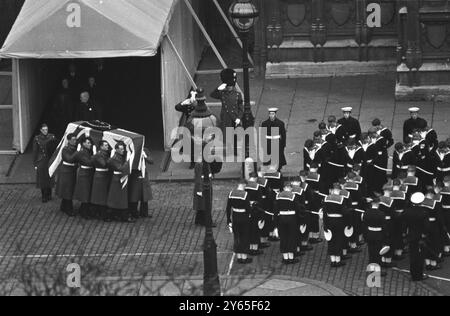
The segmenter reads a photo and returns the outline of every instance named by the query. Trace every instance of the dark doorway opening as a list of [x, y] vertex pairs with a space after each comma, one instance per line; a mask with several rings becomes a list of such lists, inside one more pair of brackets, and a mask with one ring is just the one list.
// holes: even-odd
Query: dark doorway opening
[[55, 84], [55, 91], [52, 95], [56, 95], [63, 78], [68, 78], [69, 64], [74, 64], [80, 79], [82, 90], [87, 87], [89, 77], [94, 77], [100, 89], [102, 96], [97, 98], [102, 109], [103, 120], [117, 127], [144, 135], [146, 139], [146, 147], [155, 150], [164, 150], [164, 140], [163, 117], [161, 97], [161, 57], [159, 52], [155, 57], [142, 57], [110, 58], [101, 60], [103, 67], [101, 74], [97, 70], [99, 60], [88, 59], [66, 60], [54, 60], [53, 65], [57, 70], [57, 78]]

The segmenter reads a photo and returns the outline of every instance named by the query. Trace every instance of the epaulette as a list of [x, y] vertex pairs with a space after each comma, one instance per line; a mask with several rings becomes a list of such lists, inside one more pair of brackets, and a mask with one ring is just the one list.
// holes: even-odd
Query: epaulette
[[328, 203], [332, 203], [342, 205], [344, 200], [344, 197], [339, 195], [336, 195], [332, 194], [334, 195], [330, 195], [325, 198], [325, 202]]
[[245, 200], [247, 199], [248, 193], [244, 191], [238, 190], [234, 190], [230, 193], [229, 197], [230, 199], [234, 199]]
[[437, 201], [435, 200], [429, 199], [425, 199], [425, 200], [422, 204], [421, 206], [425, 207], [429, 209], [435, 209], [435, 208]]
[[294, 201], [295, 199], [295, 194], [292, 192], [284, 191], [280, 193], [279, 193], [276, 198], [278, 200], [283, 200]]

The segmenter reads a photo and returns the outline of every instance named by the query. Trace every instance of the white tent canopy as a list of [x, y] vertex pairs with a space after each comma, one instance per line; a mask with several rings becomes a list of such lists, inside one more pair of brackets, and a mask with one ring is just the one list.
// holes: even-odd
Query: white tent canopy
[[156, 54], [162, 38], [166, 32], [166, 27], [171, 16], [176, 0], [52, 0], [27, 0], [24, 5], [4, 45], [0, 51], [0, 58], [98, 58], [137, 56], [152, 56]]

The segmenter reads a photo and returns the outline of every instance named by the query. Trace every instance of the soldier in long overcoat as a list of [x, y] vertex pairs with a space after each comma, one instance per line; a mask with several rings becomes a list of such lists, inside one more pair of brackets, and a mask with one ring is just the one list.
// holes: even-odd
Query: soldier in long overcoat
[[72, 133], [67, 136], [67, 140], [68, 142], [67, 146], [62, 149], [62, 163], [58, 170], [58, 177], [56, 185], [56, 195], [61, 199], [62, 199], [61, 203], [60, 210], [70, 216], [75, 216], [73, 205], [73, 198], [76, 181], [76, 172], [77, 170], [75, 160], [75, 156], [77, 152], [77, 135]]
[[[149, 201], [153, 200], [153, 195], [150, 180], [149, 168], [150, 167], [146, 166], [144, 176], [141, 171], [133, 170], [130, 176], [129, 183], [129, 198], [130, 208], [132, 215], [136, 218], [142, 217], [144, 218], [149, 217], [148, 206]], [[144, 150], [144, 160], [146, 164], [152, 164], [153, 162], [150, 157], [150, 153], [146, 147]]]
[[91, 193], [92, 183], [94, 172], [92, 160], [92, 150], [93, 140], [89, 137], [85, 137], [82, 141], [81, 145], [81, 149], [77, 152], [75, 156], [75, 160], [79, 165], [77, 173], [77, 179], [74, 194], [74, 199], [82, 203], [79, 210], [79, 215], [86, 219], [91, 219], [90, 209]]
[[109, 143], [105, 141], [100, 141], [99, 151], [92, 158], [92, 164], [95, 169], [92, 186], [91, 200], [93, 215], [96, 218], [100, 218], [106, 221], [111, 220], [108, 217], [106, 212], [107, 208], [107, 201], [111, 177], [111, 173], [107, 165], [107, 163], [110, 157], [110, 148]]
[[37, 188], [41, 190], [42, 198], [42, 202], [46, 203], [51, 200], [52, 192], [52, 181], [49, 174], [49, 161], [53, 153], [56, 148], [57, 142], [55, 135], [49, 133], [48, 125], [43, 124], [40, 130], [40, 134], [35, 137], [33, 143], [33, 159], [34, 167], [36, 171], [36, 182]]

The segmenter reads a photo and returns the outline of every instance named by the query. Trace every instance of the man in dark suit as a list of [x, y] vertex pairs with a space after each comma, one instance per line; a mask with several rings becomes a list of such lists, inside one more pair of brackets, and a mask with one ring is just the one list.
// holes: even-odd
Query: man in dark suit
[[80, 102], [75, 111], [76, 113], [76, 120], [79, 121], [85, 121], [102, 120], [102, 112], [99, 106], [92, 101], [91, 101], [90, 97], [89, 92], [85, 91], [80, 94]]

